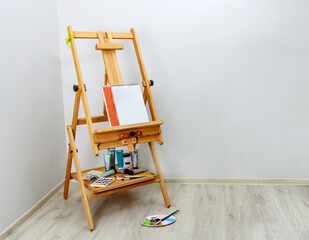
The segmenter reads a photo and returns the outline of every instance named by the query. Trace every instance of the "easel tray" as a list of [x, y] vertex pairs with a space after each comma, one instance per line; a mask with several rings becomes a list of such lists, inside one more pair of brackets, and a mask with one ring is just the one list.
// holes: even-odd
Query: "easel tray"
[[[103, 192], [106, 192], [114, 189], [121, 188], [137, 184], [144, 182], [150, 181], [152, 181], [148, 183], [153, 183], [153, 180], [156, 180], [156, 176], [150, 172], [149, 171], [145, 171], [145, 172], [140, 173], [133, 176], [145, 176], [140, 178], [136, 179], [122, 181], [116, 179], [117, 175], [125, 175], [120, 173], [118, 173], [107, 177], [110, 178], [115, 178], [114, 182], [109, 185], [106, 187], [92, 187], [91, 184], [92, 181], [84, 180], [84, 184], [87, 189], [92, 193], [95, 194]], [[105, 171], [105, 167], [101, 167], [99, 168], [91, 169], [82, 171], [82, 174], [91, 170], [95, 170], [104, 172]], [[77, 178], [77, 174], [74, 172], [75, 173], [71, 173], [71, 178], [78, 180]]]

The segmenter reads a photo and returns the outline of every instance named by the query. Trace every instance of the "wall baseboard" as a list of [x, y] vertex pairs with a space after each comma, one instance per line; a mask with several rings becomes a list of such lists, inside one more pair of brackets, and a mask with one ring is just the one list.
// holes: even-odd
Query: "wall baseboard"
[[35, 213], [50, 199], [62, 188], [64, 184], [64, 180], [63, 180], [44, 196], [34, 205], [25, 213], [14, 222], [1, 233], [0, 234], [0, 239], [5, 239], [15, 231], [26, 221]]
[[258, 178], [238, 179], [230, 178], [232, 179], [224, 178], [212, 178], [208, 179], [200, 178], [202, 179], [188, 178], [170, 178], [168, 177], [164, 179], [166, 183], [170, 183], [201, 184], [233, 184], [254, 185], [309, 185], [309, 178], [268, 178], [262, 179]]

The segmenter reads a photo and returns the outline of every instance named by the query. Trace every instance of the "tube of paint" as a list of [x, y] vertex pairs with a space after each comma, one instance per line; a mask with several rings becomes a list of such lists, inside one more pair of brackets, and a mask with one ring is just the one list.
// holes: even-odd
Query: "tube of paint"
[[133, 171], [126, 168], [122, 168], [124, 169], [117, 169], [117, 173], [123, 173], [124, 174], [133, 175]]
[[133, 161], [133, 169], [138, 169], [138, 149], [135, 149], [132, 153], [132, 161], [133, 159], [132, 163]]
[[130, 168], [131, 166], [131, 157], [129, 153], [124, 153], [123, 156], [123, 162], [124, 160], [123, 168]]
[[97, 175], [99, 176], [97, 177], [101, 178], [106, 177], [112, 175], [113, 175], [117, 172], [113, 169], [108, 171], [107, 171]]
[[133, 170], [125, 169], [119, 169], [118, 168], [117, 173], [122, 173], [130, 175], [134, 175], [139, 173], [147, 171], [147, 169], [137, 169]]
[[118, 169], [122, 169], [123, 167], [123, 150], [116, 150], [117, 160], [118, 165]]
[[111, 154], [107, 151], [103, 151], [104, 160], [105, 164], [105, 171], [107, 171], [111, 170]]
[[135, 169], [131, 172], [133, 172], [133, 174], [129, 174], [129, 175], [133, 175], [143, 172], [148, 171], [145, 169]]
[[115, 169], [115, 148], [111, 148], [109, 149], [108, 150], [108, 151], [111, 155], [111, 169]]

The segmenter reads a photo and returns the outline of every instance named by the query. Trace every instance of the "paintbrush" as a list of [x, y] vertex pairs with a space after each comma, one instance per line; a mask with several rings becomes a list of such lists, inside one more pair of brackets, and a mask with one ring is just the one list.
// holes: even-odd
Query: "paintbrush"
[[178, 210], [176, 210], [176, 211], [161, 219], [157, 218], [153, 218], [150, 220], [150, 224], [151, 226], [156, 225], [157, 225], [170, 217], [180, 211]]

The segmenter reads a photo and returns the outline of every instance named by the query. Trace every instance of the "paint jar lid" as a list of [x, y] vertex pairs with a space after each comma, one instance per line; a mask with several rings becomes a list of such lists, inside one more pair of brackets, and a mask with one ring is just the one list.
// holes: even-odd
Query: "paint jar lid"
[[130, 153], [123, 153], [123, 157], [129, 157], [130, 155]]

